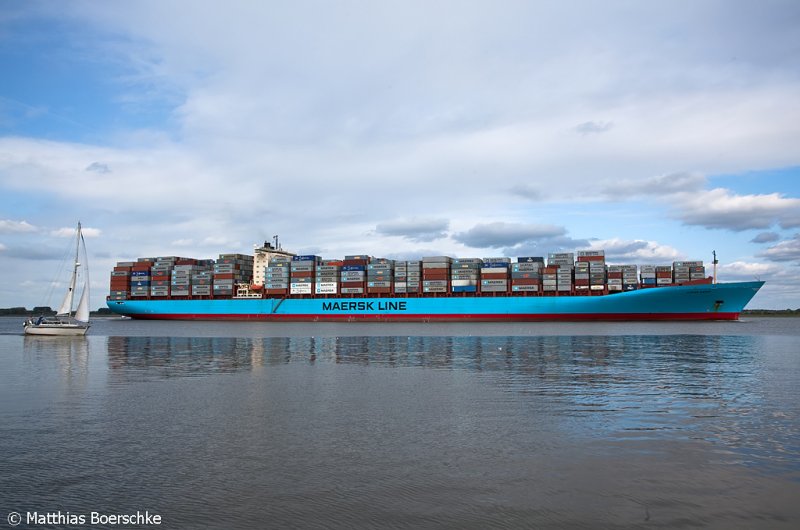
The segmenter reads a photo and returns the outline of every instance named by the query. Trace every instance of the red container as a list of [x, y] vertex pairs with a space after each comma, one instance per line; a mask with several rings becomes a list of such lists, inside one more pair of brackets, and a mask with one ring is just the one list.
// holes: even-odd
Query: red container
[[295, 272], [291, 272], [291, 277], [294, 278], [313, 278], [314, 276], [314, 272], [312, 271], [293, 271]]
[[392, 292], [391, 288], [387, 287], [372, 287], [367, 289], [367, 292], [371, 294], [389, 294]]
[[215, 279], [234, 279], [235, 275], [234, 273], [215, 273], [214, 276]]
[[510, 278], [509, 277], [508, 273], [483, 273], [479, 276], [482, 280], [497, 279], [501, 280], [506, 279]]
[[340, 283], [340, 287], [343, 288], [362, 288], [366, 286], [366, 282], [362, 281], [345, 281]]
[[605, 261], [605, 257], [603, 256], [580, 256], [577, 258], [577, 262], [603, 262]]
[[264, 293], [267, 295], [284, 295], [288, 294], [288, 289], [264, 289]]
[[366, 259], [350, 259], [348, 260], [343, 260], [342, 263], [343, 266], [367, 266], [370, 262]]
[[540, 285], [541, 281], [537, 278], [518, 278], [512, 280], [512, 285]]

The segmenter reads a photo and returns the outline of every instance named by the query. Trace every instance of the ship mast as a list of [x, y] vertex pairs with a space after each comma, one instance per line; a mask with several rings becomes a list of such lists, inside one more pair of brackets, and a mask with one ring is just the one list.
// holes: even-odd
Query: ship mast
[[713, 257], [713, 283], [717, 285], [717, 270], [718, 260], [716, 254], [716, 250], [712, 251]]

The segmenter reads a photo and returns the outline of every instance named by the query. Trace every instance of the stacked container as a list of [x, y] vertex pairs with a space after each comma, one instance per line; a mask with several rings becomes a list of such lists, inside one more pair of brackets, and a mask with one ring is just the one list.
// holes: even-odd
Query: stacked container
[[686, 283], [693, 280], [700, 280], [705, 278], [705, 269], [702, 261], [675, 261], [673, 264], [673, 280], [675, 284]]
[[192, 296], [209, 296], [212, 294], [213, 278], [213, 262], [205, 263], [203, 265], [192, 271], [191, 278], [191, 292]]
[[422, 260], [422, 281], [424, 293], [447, 293], [449, 289], [450, 267], [452, 262], [452, 258], [445, 256], [434, 256], [432, 257], [424, 257]]
[[233, 296], [234, 292], [234, 285], [238, 283], [249, 283], [252, 281], [253, 263], [253, 256], [238, 254], [220, 254], [214, 266], [213, 293], [214, 296], [224, 297]]
[[608, 278], [608, 290], [611, 292], [634, 290], [638, 287], [637, 270], [636, 265], [609, 265], [607, 274]]
[[[591, 280], [590, 266], [590, 262], [582, 262], [580, 261], [575, 264], [574, 277], [574, 284], [575, 292], [579, 294], [587, 294], [590, 290], [590, 278]], [[609, 268], [609, 284], [611, 284], [612, 273]], [[619, 274], [620, 280], [620, 286], [621, 284], [621, 270]]]
[[623, 290], [623, 265], [609, 265], [607, 268], [607, 287], [609, 292], [618, 292]]
[[665, 285], [670, 285], [673, 283], [672, 276], [672, 266], [655, 266], [656, 276], [656, 284], [660, 286]]
[[548, 256], [548, 267], [556, 266], [558, 268], [557, 275], [557, 291], [561, 294], [571, 293], [573, 289], [573, 285], [575, 261], [574, 253], [550, 253]]
[[544, 267], [544, 257], [517, 257], [517, 263], [512, 264], [511, 271], [512, 292], [540, 292], [542, 285], [542, 274]]
[[316, 267], [320, 260], [319, 256], [311, 255], [297, 255], [291, 257], [290, 274], [289, 294], [294, 295], [310, 295], [314, 292], [315, 276]]
[[637, 275], [638, 273], [636, 265], [622, 265], [622, 273], [623, 280], [622, 284], [625, 291], [634, 290], [638, 288], [638, 280]]
[[366, 287], [366, 272], [371, 258], [366, 255], [347, 255], [342, 263], [340, 288], [343, 295], [348, 294], [361, 294], [365, 293]]
[[394, 271], [394, 261], [383, 258], [373, 258], [367, 266], [367, 292], [370, 294], [390, 294], [392, 290]]
[[452, 262], [450, 279], [451, 289], [453, 293], [461, 293], [465, 292], [474, 293], [478, 291], [478, 287], [480, 272], [484, 261], [479, 258], [457, 258]]
[[656, 284], [656, 265], [641, 265], [639, 269], [640, 271], [640, 282], [641, 286], [646, 288], [650, 287], [654, 287]]
[[421, 292], [422, 282], [422, 261], [401, 261], [395, 262], [394, 281], [394, 292], [399, 294], [412, 293], [417, 293]]
[[188, 258], [180, 258], [176, 260], [171, 272], [171, 296], [209, 296], [212, 294], [213, 272], [213, 261], [209, 260], [199, 260]]
[[490, 257], [488, 258], [483, 258], [483, 263], [481, 269], [481, 276], [480, 289], [482, 293], [507, 293], [509, 290], [509, 275], [511, 262], [511, 258], [499, 257]]
[[408, 281], [408, 261], [396, 261], [395, 264], [393, 280], [393, 292], [396, 294], [406, 294], [408, 291], [407, 285]]
[[335, 295], [339, 293], [339, 286], [342, 261], [338, 260], [329, 260], [320, 262], [316, 266], [315, 286], [314, 293], [318, 295]]
[[[154, 271], [158, 265], [160, 268], [160, 263], [169, 264], [167, 269], [170, 280], [170, 287], [171, 291], [170, 295], [179, 297], [184, 296], [189, 296], [191, 293], [191, 278], [193, 271], [193, 264], [185, 265], [177, 265], [181, 261], [176, 258], [171, 258], [165, 259], [159, 258], [153, 269]], [[184, 260], [190, 263], [191, 260]], [[155, 272], [154, 277], [155, 280]]]
[[112, 300], [125, 300], [130, 296], [131, 282], [131, 273], [132, 267], [136, 264], [133, 262], [118, 262], [111, 273], [110, 284], [110, 291], [109, 298]]
[[549, 265], [543, 268], [542, 281], [542, 288], [543, 292], [548, 293], [554, 293], [557, 291], [558, 265]]
[[264, 289], [265, 296], [284, 296], [288, 294], [291, 262], [291, 258], [287, 256], [274, 256], [269, 259], [265, 268]]
[[579, 251], [577, 261], [580, 263], [588, 263], [590, 279], [589, 285], [591, 291], [605, 291], [607, 283], [607, 272], [605, 262], [604, 250], [594, 250], [592, 251]]
[[423, 288], [422, 281], [422, 262], [419, 260], [407, 261], [407, 293], [421, 293]]

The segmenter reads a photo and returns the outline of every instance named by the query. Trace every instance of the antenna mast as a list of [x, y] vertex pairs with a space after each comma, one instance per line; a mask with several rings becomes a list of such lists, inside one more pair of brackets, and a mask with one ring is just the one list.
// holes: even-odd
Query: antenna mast
[[712, 251], [713, 257], [713, 283], [717, 285], [717, 268], [718, 262], [719, 264], [716, 254], [716, 250]]

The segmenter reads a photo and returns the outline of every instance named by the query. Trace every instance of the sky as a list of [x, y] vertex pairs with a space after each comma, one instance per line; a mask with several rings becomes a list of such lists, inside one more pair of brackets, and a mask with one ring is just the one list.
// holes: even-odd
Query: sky
[[103, 306], [114, 262], [152, 256], [217, 257], [220, 253], [247, 252], [278, 234], [284, 250], [336, 259], [354, 253], [401, 259], [444, 254], [456, 257], [523, 256], [601, 248], [613, 264], [669, 264], [676, 260], [703, 260], [710, 272], [713, 250], [720, 260], [719, 281], [766, 280], [749, 308], [800, 308], [800, 2], [772, 0], [611, 1], [291, 1], [128, 1], [81, 1], [0, 3], [0, 307], [58, 306], [61, 294], [49, 296], [68, 245], [64, 229], [83, 223], [89, 252], [93, 308]]

